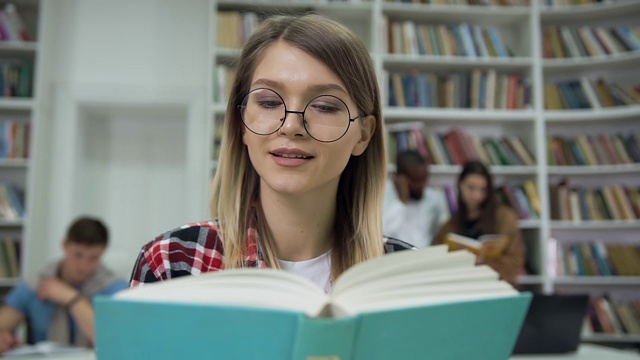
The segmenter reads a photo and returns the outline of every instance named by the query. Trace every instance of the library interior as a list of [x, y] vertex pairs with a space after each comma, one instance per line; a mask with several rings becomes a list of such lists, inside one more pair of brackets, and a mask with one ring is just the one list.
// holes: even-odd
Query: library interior
[[[211, 327], [228, 329], [211, 331], [211, 345], [223, 358], [362, 359], [462, 358], [476, 350], [481, 358], [540, 359], [640, 359], [640, 0], [0, 0], [0, 357], [30, 359], [107, 359], [156, 354], [162, 359], [214, 350], [182, 343], [206, 341], [207, 327], [188, 311], [197, 308]], [[307, 278], [302, 281], [282, 275], [256, 275], [234, 267], [270, 267]], [[296, 239], [282, 239], [301, 218], [305, 225], [330, 225], [328, 233], [301, 230]], [[137, 337], [136, 333], [174, 326], [154, 346], [153, 334]], [[301, 302], [289, 318], [277, 317], [300, 291]], [[222, 270], [223, 276], [144, 283]], [[180, 290], [179, 286], [220, 286], [220, 291]], [[310, 309], [319, 296], [327, 303], [311, 317]], [[383, 235], [377, 250], [370, 247], [368, 235]], [[335, 197], [309, 195], [320, 190], [337, 192]], [[462, 326], [451, 325], [462, 314], [469, 314]], [[299, 244], [327, 236], [315, 247]], [[271, 281], [281, 292], [267, 292]]]

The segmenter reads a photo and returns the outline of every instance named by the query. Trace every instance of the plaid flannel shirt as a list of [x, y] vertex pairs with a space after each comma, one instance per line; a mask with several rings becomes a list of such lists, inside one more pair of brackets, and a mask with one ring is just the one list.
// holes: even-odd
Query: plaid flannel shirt
[[[163, 234], [143, 246], [137, 260], [131, 276], [130, 286], [134, 287], [153, 282], [161, 281], [183, 276], [196, 275], [206, 272], [222, 270], [224, 266], [224, 254], [222, 241], [218, 235], [217, 225], [211, 221], [206, 221], [187, 224]], [[246, 255], [243, 261], [243, 266], [261, 268], [267, 267], [257, 242], [257, 234], [255, 228], [248, 228], [247, 233], [247, 248]], [[410, 245], [397, 239], [384, 237], [384, 253], [389, 253], [414, 248]]]

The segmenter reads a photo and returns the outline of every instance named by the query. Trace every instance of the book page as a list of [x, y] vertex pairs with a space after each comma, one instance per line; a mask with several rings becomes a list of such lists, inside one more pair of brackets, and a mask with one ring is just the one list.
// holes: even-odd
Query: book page
[[118, 300], [214, 305], [271, 309], [305, 313], [309, 316], [340, 317], [354, 315], [361, 312], [432, 304], [453, 301], [459, 301], [518, 294], [511, 286], [499, 280], [496, 272], [487, 266], [475, 266], [475, 255], [465, 251], [448, 252], [446, 244], [418, 250], [408, 250], [391, 254], [358, 264], [345, 272], [338, 279], [330, 296], [311, 282], [301, 277], [281, 270], [267, 269], [232, 269], [150, 284], [118, 293], [113, 297]]
[[[336, 281], [333, 288], [332, 294], [337, 295], [343, 290], [362, 283], [376, 281], [383, 277], [387, 277], [396, 274], [401, 274], [409, 272], [413, 272], [418, 269], [431, 270], [439, 269], [442, 264], [435, 263], [431, 262], [436, 259], [442, 259], [447, 253], [447, 247], [443, 245], [439, 245], [417, 250], [408, 250], [397, 252], [364, 262], [356, 265], [344, 272]], [[474, 264], [473, 257], [463, 258], [460, 259], [462, 263]], [[451, 258], [452, 266], [459, 265]]]
[[397, 308], [404, 308], [429, 305], [507, 296], [514, 296], [519, 293], [506, 282], [498, 280], [499, 276], [495, 271], [486, 265], [455, 269], [447, 269], [426, 273], [412, 274], [406, 277], [401, 276], [386, 278], [379, 282], [359, 287], [352, 291], [345, 291], [332, 299], [345, 313], [352, 314], [374, 311], [380, 311]]
[[437, 247], [391, 254], [386, 256], [383, 262], [375, 259], [350, 269], [339, 278], [333, 291], [331, 300], [335, 307], [340, 307], [346, 314], [355, 314], [371, 311], [380, 311], [388, 309], [419, 306], [458, 301], [465, 301], [504, 296], [514, 296], [519, 293], [507, 283], [499, 280], [498, 274], [487, 265], [475, 266], [475, 255], [465, 251], [447, 252], [447, 245]]
[[232, 269], [202, 274], [198, 276], [184, 277], [163, 282], [149, 284], [117, 293], [114, 298], [124, 300], [194, 304], [240, 306], [295, 311], [313, 315], [317, 314], [326, 304], [328, 297], [323, 291], [308, 280], [281, 270], [267, 269]]
[[[473, 288], [468, 291], [463, 291], [447, 293], [413, 294], [409, 295], [405, 294], [399, 294], [391, 298], [372, 298], [363, 303], [347, 302], [339, 305], [349, 313], [363, 313], [423, 306], [457, 302], [474, 301], [486, 299], [493, 299], [497, 298], [518, 296], [518, 292], [505, 282], [497, 282], [488, 287], [483, 284], [478, 284], [478, 288]], [[400, 298], [400, 296], [408, 296], [405, 298]]]
[[478, 250], [481, 248], [481, 244], [479, 240], [452, 233], [447, 233], [445, 242], [449, 243], [453, 243], [453, 244], [468, 248], [472, 250], [474, 249]]
[[426, 273], [407, 274], [406, 276], [393, 276], [380, 279], [381, 281], [361, 283], [343, 290], [338, 294], [336, 294], [331, 298], [337, 302], [341, 302], [345, 298], [353, 299], [356, 298], [366, 298], [372, 294], [387, 292], [397, 294], [397, 292], [409, 288], [429, 286], [446, 283], [492, 281], [498, 280], [498, 274], [486, 265], [481, 265], [474, 267], [453, 268], [447, 267]]

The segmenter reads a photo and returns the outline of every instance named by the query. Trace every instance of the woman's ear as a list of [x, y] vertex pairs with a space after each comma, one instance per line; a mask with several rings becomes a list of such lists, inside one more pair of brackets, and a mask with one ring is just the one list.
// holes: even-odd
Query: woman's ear
[[352, 151], [352, 155], [357, 156], [361, 155], [366, 149], [375, 131], [376, 127], [376, 119], [373, 115], [369, 115], [359, 120], [361, 122], [360, 133], [360, 137], [358, 141], [354, 147]]

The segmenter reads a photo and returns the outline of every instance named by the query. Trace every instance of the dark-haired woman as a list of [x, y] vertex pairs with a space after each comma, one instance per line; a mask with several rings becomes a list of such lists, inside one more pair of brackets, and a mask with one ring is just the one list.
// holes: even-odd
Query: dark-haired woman
[[504, 253], [496, 258], [485, 258], [483, 254], [479, 253], [476, 260], [477, 264], [486, 264], [498, 272], [501, 278], [514, 285], [524, 266], [524, 249], [521, 233], [518, 224], [518, 216], [512, 209], [499, 203], [494, 192], [492, 177], [487, 168], [480, 161], [469, 161], [463, 168], [459, 176], [457, 184], [458, 190], [458, 210], [439, 230], [433, 242], [434, 245], [444, 243], [447, 233], [453, 233], [476, 239], [483, 235], [492, 234], [503, 234], [507, 236], [509, 243]]

